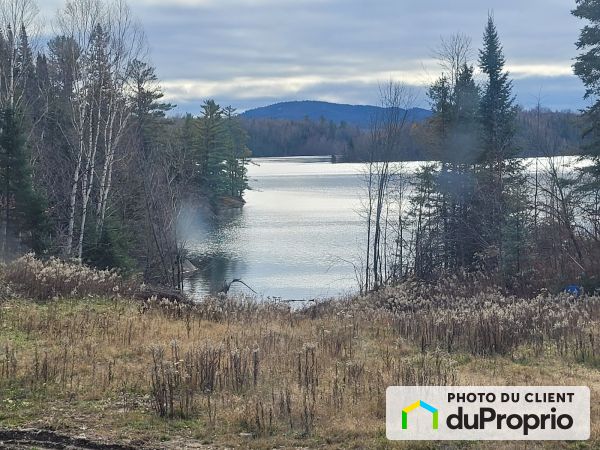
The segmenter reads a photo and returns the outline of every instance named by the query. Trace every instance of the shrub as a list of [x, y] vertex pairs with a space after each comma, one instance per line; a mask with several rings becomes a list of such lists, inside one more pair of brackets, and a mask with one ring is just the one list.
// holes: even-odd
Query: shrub
[[133, 295], [137, 287], [135, 280], [122, 278], [115, 270], [96, 270], [86, 266], [64, 261], [54, 258], [47, 260], [36, 259], [33, 254], [28, 254], [4, 266], [3, 271], [5, 281], [13, 288], [15, 292], [25, 297], [40, 300], [48, 300], [58, 298], [106, 297], [129, 296]]

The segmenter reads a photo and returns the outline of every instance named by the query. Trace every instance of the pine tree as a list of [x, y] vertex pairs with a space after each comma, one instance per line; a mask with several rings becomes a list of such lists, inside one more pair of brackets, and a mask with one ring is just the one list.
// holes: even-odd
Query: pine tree
[[478, 140], [479, 124], [479, 89], [473, 78], [474, 68], [465, 63], [458, 70], [452, 97], [452, 130], [447, 140], [448, 153], [446, 171], [442, 172], [437, 184], [447, 200], [447, 208], [444, 224], [445, 236], [444, 240], [445, 256], [444, 260], [447, 268], [451, 269], [464, 268], [471, 268], [476, 255], [481, 249], [481, 245], [475, 237], [478, 233], [477, 224], [473, 219], [474, 201], [474, 177], [473, 164], [478, 158], [480, 148]]
[[412, 194], [410, 202], [411, 207], [408, 215], [412, 223], [414, 264], [414, 275], [421, 279], [432, 279], [441, 274], [442, 265], [439, 260], [444, 256], [440, 246], [443, 237], [441, 225], [444, 209], [440, 208], [441, 194], [437, 187], [438, 169], [435, 164], [428, 164], [416, 171], [412, 184]]
[[197, 153], [198, 171], [197, 178], [202, 189], [214, 203], [218, 197], [227, 194], [227, 177], [225, 159], [227, 140], [222, 108], [213, 100], [207, 100], [202, 106], [201, 116], [198, 120], [198, 144]]
[[587, 20], [589, 24], [584, 26], [576, 43], [576, 48], [583, 53], [576, 57], [576, 62], [573, 67], [575, 73], [583, 82], [586, 87], [585, 98], [596, 98], [596, 103], [589, 109], [596, 110], [600, 107], [600, 71], [600, 60], [597, 55], [600, 51], [600, 0], [576, 0], [577, 7], [572, 12], [573, 15], [581, 19]]
[[131, 101], [133, 105], [133, 113], [136, 119], [136, 124], [139, 129], [139, 136], [143, 139], [158, 138], [161, 132], [161, 127], [156, 125], [165, 124], [165, 114], [174, 107], [173, 105], [161, 101], [164, 95], [158, 85], [158, 80], [153, 67], [139, 60], [134, 60], [129, 68], [128, 75], [131, 80]]
[[128, 71], [132, 117], [130, 129], [134, 151], [127, 182], [131, 196], [120, 199], [118, 207], [121, 212], [118, 222], [114, 217], [107, 224], [107, 229], [100, 241], [106, 243], [103, 259], [109, 261], [116, 257], [121, 261], [129, 263], [127, 256], [133, 256], [143, 268], [145, 278], [174, 287], [180, 287], [180, 279], [176, 279], [175, 274], [180, 274], [181, 251], [176, 233], [179, 190], [184, 178], [185, 167], [193, 165], [182, 162], [179, 142], [170, 130], [174, 124], [165, 115], [174, 106], [162, 101], [163, 96], [154, 68], [142, 61], [133, 60]]

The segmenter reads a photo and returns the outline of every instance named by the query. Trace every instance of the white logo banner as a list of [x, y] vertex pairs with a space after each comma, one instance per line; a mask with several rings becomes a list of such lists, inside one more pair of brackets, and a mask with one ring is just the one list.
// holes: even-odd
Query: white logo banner
[[397, 386], [386, 389], [386, 435], [389, 440], [588, 440], [590, 435], [590, 391], [588, 387], [554, 386], [454, 386], [442, 387], [420, 386]]

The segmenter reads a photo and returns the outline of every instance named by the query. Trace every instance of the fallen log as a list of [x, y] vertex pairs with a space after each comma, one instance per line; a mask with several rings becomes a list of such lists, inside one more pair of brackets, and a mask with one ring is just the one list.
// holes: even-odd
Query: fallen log
[[247, 284], [243, 281], [240, 279], [234, 279], [230, 282], [228, 284], [225, 280], [224, 283], [223, 287], [220, 291], [220, 293], [222, 293], [227, 294], [234, 283], [238, 283], [242, 284], [252, 291], [254, 293], [258, 295], [258, 293]]

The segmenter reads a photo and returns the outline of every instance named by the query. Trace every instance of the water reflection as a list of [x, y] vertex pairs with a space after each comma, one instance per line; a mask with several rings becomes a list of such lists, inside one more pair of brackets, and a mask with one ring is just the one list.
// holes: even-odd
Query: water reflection
[[[245, 208], [230, 211], [220, 219], [209, 218], [198, 212], [188, 232], [188, 245], [197, 257], [194, 261], [200, 269], [187, 279], [186, 290], [197, 296], [221, 290], [225, 281], [240, 278], [261, 295], [291, 299], [306, 299], [338, 295], [354, 290], [356, 285], [353, 267], [348, 261], [355, 260], [357, 255], [357, 240], [360, 234], [360, 218], [357, 213], [360, 184], [359, 166], [351, 164], [332, 164], [328, 158], [270, 158], [257, 160], [249, 169], [251, 191], [247, 192]], [[249, 289], [240, 284], [234, 284], [230, 292], [250, 293]]]
[[187, 281], [187, 289], [195, 294], [209, 292], [214, 293], [223, 290], [226, 278], [229, 282], [233, 279], [232, 275], [238, 273], [244, 273], [246, 269], [244, 263], [230, 258], [225, 254], [202, 255], [198, 260], [194, 260], [194, 264], [198, 267], [198, 271], [189, 277]]
[[[223, 289], [225, 282], [238, 274], [246, 272], [247, 266], [238, 253], [230, 250], [231, 246], [227, 239], [235, 239], [235, 233], [243, 224], [243, 209], [237, 208], [224, 211], [218, 218], [202, 210], [195, 211], [190, 227], [191, 231], [191, 261], [198, 270], [187, 278], [186, 289], [197, 295], [219, 292]], [[236, 245], [243, 245], [239, 241]]]

